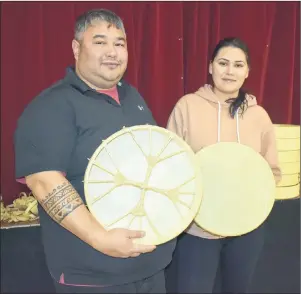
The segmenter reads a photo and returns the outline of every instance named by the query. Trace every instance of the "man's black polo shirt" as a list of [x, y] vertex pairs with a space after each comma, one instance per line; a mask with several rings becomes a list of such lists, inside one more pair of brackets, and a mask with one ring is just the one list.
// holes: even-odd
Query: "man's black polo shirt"
[[[63, 172], [85, 202], [83, 183], [84, 175], [89, 159], [102, 141], [123, 127], [146, 124], [156, 124], [148, 107], [143, 99], [135, 89], [123, 80], [117, 85], [120, 102], [120, 106], [115, 100], [108, 96], [97, 92], [86, 85], [76, 74], [72, 68], [68, 68], [65, 78], [39, 94], [26, 108], [19, 119], [15, 135], [16, 177], [20, 178], [38, 172], [50, 170], [57, 170]], [[65, 282], [71, 284], [100, 285], [116, 285], [140, 280], [150, 276], [166, 267], [171, 260], [175, 244], [175, 240], [157, 247], [154, 252], [140, 255], [139, 257], [123, 259], [110, 257], [97, 251], [52, 220], [40, 205], [39, 207], [40, 219], [44, 246], [48, 267], [54, 279], [58, 281], [60, 276], [64, 274]], [[123, 153], [126, 157], [126, 149]]]

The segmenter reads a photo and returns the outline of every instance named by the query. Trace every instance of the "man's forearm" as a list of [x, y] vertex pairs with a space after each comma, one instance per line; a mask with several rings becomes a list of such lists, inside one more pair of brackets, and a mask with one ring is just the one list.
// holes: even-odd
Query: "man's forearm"
[[[43, 186], [42, 182], [40, 186], [36, 185], [32, 188], [37, 191], [33, 191], [34, 195], [38, 198], [45, 211], [57, 222], [61, 224], [64, 220], [66, 216], [73, 212], [79, 206], [84, 205], [82, 200], [76, 191], [73, 187], [69, 182], [65, 181], [60, 185], [56, 186], [53, 191], [47, 194], [48, 190], [47, 184], [46, 182]], [[45, 198], [44, 195], [48, 195]]]
[[85, 242], [94, 247], [94, 241], [100, 238], [96, 238], [96, 234], [100, 235], [105, 234], [105, 230], [92, 215], [85, 206], [81, 198], [71, 184], [58, 172], [45, 172], [33, 175], [26, 178], [26, 182], [36, 198], [51, 218], [78, 237]]

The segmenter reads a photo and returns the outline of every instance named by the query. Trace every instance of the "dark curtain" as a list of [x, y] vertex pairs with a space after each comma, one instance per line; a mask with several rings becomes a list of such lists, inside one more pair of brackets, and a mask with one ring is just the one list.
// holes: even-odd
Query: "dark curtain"
[[295, 2], [1, 2], [1, 129], [1, 192], [6, 203], [10, 203], [22, 191], [27, 191], [23, 185], [16, 183], [14, 176], [14, 163], [13, 136], [17, 119], [28, 103], [42, 90], [64, 76], [65, 67], [73, 63], [71, 44], [74, 22], [77, 15], [89, 9], [98, 8], [109, 8], [122, 17], [126, 28], [129, 46], [129, 63], [127, 73], [127, 80], [137, 87], [148, 103], [160, 126], [165, 126], [169, 115], [174, 105], [183, 94], [194, 91], [208, 80], [208, 63], [212, 50], [219, 39], [228, 36], [238, 36], [245, 40], [250, 48], [252, 69], [245, 86], [251, 92], [257, 96], [259, 103], [267, 109], [274, 123], [300, 123], [300, 2]]

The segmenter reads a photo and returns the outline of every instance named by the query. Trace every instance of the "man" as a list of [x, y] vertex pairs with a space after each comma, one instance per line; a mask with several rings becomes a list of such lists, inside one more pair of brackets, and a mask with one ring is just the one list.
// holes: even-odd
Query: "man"
[[145, 124], [156, 125], [151, 113], [138, 91], [121, 79], [127, 67], [128, 56], [126, 37], [122, 20], [111, 11], [101, 9], [88, 12], [76, 19], [75, 35], [72, 45], [75, 61], [75, 68], [68, 68], [65, 78], [41, 93], [28, 105], [19, 119], [15, 135], [16, 175], [18, 179], [25, 179], [27, 185], [40, 203], [39, 210], [45, 254], [50, 273], [55, 281], [57, 292], [72, 293], [86, 292], [103, 293], [165, 293], [164, 268], [170, 263], [175, 245], [174, 240], [156, 248], [152, 246], [134, 245], [132, 239], [143, 237], [143, 232], [120, 229], [106, 231], [89, 212], [84, 204], [84, 195], [83, 180], [88, 160], [102, 141], [123, 127]]

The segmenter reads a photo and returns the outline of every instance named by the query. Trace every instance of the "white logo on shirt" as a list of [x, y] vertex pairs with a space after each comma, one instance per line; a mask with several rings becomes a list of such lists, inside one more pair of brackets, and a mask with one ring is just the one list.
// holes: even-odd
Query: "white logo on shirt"
[[141, 111], [144, 110], [144, 107], [139, 105], [138, 106], [138, 107]]

